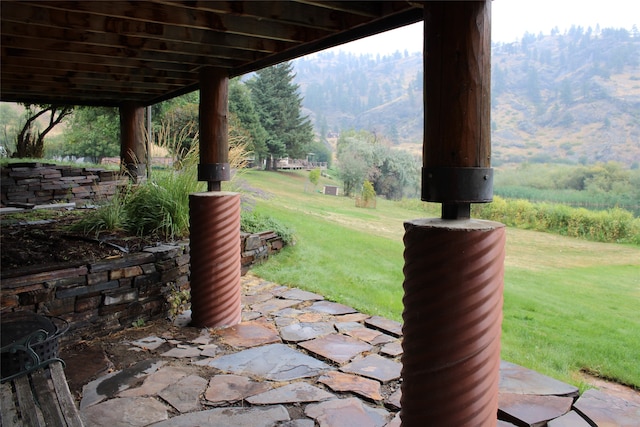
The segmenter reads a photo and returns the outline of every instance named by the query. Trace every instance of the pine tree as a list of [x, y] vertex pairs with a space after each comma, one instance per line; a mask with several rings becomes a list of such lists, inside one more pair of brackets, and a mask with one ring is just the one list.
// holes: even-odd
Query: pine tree
[[231, 79], [229, 86], [229, 112], [235, 116], [241, 125], [249, 134], [251, 138], [248, 148], [255, 156], [257, 161], [266, 158], [268, 153], [266, 144], [267, 134], [261, 123], [252, 100], [251, 95], [247, 87], [237, 79]]
[[266, 145], [268, 153], [272, 159], [271, 167], [267, 166], [268, 169], [275, 169], [275, 163], [278, 159], [288, 156], [292, 158], [304, 158], [306, 148], [313, 140], [313, 131], [312, 126], [308, 118], [301, 115], [302, 98], [299, 93], [299, 86], [292, 81], [295, 77], [292, 64], [288, 61], [280, 64], [258, 71], [255, 78], [247, 82], [251, 90], [253, 102], [263, 127], [267, 133]]

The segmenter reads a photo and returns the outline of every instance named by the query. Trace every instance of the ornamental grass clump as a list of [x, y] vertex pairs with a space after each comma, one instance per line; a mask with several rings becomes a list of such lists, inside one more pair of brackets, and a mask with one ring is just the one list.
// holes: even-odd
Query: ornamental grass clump
[[111, 199], [86, 215], [80, 220], [71, 226], [71, 231], [78, 231], [87, 235], [94, 234], [97, 236], [103, 232], [112, 231], [124, 231], [129, 229], [129, 215], [127, 211], [127, 205], [131, 195], [131, 187], [127, 186], [119, 189]]

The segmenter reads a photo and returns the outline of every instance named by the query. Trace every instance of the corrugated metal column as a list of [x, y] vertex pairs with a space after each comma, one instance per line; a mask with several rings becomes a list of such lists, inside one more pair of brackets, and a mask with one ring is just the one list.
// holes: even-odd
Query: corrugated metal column
[[135, 103], [129, 102], [122, 104], [119, 109], [120, 117], [120, 129], [121, 147], [120, 154], [122, 171], [128, 174], [132, 181], [137, 182], [145, 178], [146, 174], [146, 151], [144, 141], [144, 107]]
[[221, 191], [221, 182], [230, 179], [230, 169], [228, 161], [228, 136], [227, 132], [228, 98], [228, 75], [225, 70], [206, 68], [200, 72], [200, 163], [198, 167], [198, 180], [208, 182], [208, 192], [190, 194], [191, 295], [192, 325], [204, 327], [223, 327], [235, 325], [241, 320], [241, 304], [240, 223], [240, 194]]
[[442, 218], [411, 220], [405, 223], [405, 245], [402, 378], [401, 420], [403, 426], [496, 426], [497, 415], [505, 230], [503, 224], [470, 219], [470, 204], [492, 201], [492, 173], [490, 159], [490, 1], [444, 2], [424, 2], [425, 12], [424, 30], [425, 126], [423, 155], [422, 200], [442, 203]]

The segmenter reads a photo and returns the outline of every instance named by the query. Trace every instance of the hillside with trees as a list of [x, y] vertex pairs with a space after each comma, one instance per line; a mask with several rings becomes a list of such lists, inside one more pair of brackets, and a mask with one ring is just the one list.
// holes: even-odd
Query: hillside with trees
[[[617, 161], [628, 167], [637, 167], [640, 161], [640, 33], [636, 30], [573, 27], [562, 35], [556, 29], [549, 35], [536, 35], [525, 33], [519, 42], [507, 44], [493, 44], [492, 51], [492, 131], [494, 165], [516, 162], [548, 162], [587, 163]], [[423, 131], [422, 78], [422, 53], [397, 52], [389, 56], [357, 55], [341, 52], [327, 51], [294, 61], [297, 82], [303, 96], [303, 107], [313, 121], [317, 134], [330, 139], [346, 129], [364, 130], [391, 140], [394, 145], [419, 154]]]

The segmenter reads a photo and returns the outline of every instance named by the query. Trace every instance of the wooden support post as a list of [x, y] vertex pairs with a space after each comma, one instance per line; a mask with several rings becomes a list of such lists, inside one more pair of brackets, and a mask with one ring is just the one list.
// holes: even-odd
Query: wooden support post
[[490, 166], [490, 0], [478, 1], [444, 1], [424, 2], [424, 88], [425, 127], [423, 151], [422, 200], [442, 203], [442, 218], [405, 221], [404, 288], [401, 421], [402, 427], [432, 425], [444, 426], [495, 427], [497, 418], [505, 231], [503, 224], [470, 219], [470, 203], [489, 202], [492, 198], [492, 172]]
[[228, 181], [230, 177], [230, 167], [228, 161], [229, 146], [228, 141], [228, 74], [226, 70], [210, 67], [206, 67], [200, 73], [200, 102], [199, 106], [200, 156], [200, 163], [198, 169], [198, 181], [208, 181], [208, 191], [221, 191], [221, 181]]
[[121, 105], [119, 110], [120, 114], [121, 148], [120, 156], [123, 172], [127, 173], [132, 181], [137, 182], [146, 177], [146, 153], [144, 141], [144, 108], [136, 103], [127, 102]]
[[422, 200], [443, 203], [443, 218], [469, 218], [469, 203], [492, 201], [492, 171], [490, 167], [491, 148], [490, 135], [490, 1], [444, 2], [425, 2], [424, 39], [424, 98], [425, 124], [423, 153]]

